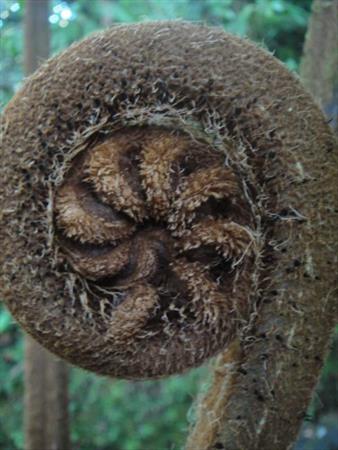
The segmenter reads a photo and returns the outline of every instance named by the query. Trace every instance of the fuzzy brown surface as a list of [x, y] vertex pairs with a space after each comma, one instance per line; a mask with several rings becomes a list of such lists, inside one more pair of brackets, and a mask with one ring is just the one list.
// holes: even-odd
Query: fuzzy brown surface
[[[293, 311], [300, 309], [304, 317], [312, 313], [313, 298], [322, 297], [321, 309], [337, 287], [335, 271], [337, 246], [332, 224], [337, 218], [336, 193], [332, 186], [332, 166], [335, 156], [334, 139], [320, 112], [295, 78], [273, 57], [249, 42], [229, 35], [220, 30], [178, 22], [120, 26], [92, 36], [48, 61], [28, 80], [7, 107], [2, 118], [2, 142], [0, 184], [1, 206], [1, 294], [17, 321], [44, 346], [73, 363], [101, 374], [131, 378], [158, 377], [185, 370], [226, 348], [234, 334], [253, 326], [262, 301], [271, 302], [273, 329], [283, 327], [283, 342], [292, 341]], [[165, 174], [160, 194], [156, 197], [153, 178], [139, 181], [155, 161], [151, 151], [137, 163], [137, 176], [134, 168], [129, 170], [140, 185], [139, 198], [122, 206], [100, 180], [100, 163], [80, 171], [82, 159], [95, 148], [121, 139], [121, 134], [143, 148], [150, 133], [159, 133], [163, 142], [167, 140], [174, 161], [182, 161], [179, 146], [187, 140], [183, 154], [192, 152], [194, 161], [203, 160], [203, 153], [215, 152], [218, 170], [225, 168], [233, 205], [220, 213], [222, 217], [250, 231], [253, 238], [255, 251], [247, 256], [245, 240], [228, 227], [239, 245], [216, 248], [214, 239], [201, 224], [202, 219], [218, 221], [219, 208], [210, 201], [205, 164], [188, 169], [180, 183], [181, 197], [168, 197]], [[127, 255], [128, 233], [136, 233], [141, 255], [151, 247], [147, 233], [157, 232], [156, 239], [170, 247], [168, 232], [174, 227], [182, 240], [187, 229], [192, 232], [193, 242], [180, 242], [179, 246], [186, 254], [172, 252], [163, 273], [174, 272], [183, 286], [185, 314], [168, 314], [178, 291], [164, 300], [156, 297], [157, 286], [147, 271], [146, 289], [141, 296], [135, 276], [129, 288], [135, 297], [136, 313], [130, 303], [130, 293], [118, 283], [119, 294], [114, 298], [98, 293], [97, 287], [106, 289], [91, 272], [91, 262], [81, 253], [77, 260], [79, 245], [86, 245], [86, 233], [73, 227], [67, 234], [66, 218], [57, 215], [58, 194], [67, 185], [71, 191], [76, 184], [69, 180], [80, 177], [86, 184], [88, 175], [95, 194], [99, 193], [101, 206], [94, 206], [89, 197], [81, 204], [86, 212], [100, 209], [103, 227], [97, 234], [97, 222], [83, 226], [97, 237], [90, 243], [90, 256], [101, 254], [102, 277]], [[190, 310], [195, 298], [205, 299], [203, 292], [204, 280], [211, 284], [211, 275], [198, 265], [208, 266], [210, 243], [213, 248], [213, 258], [221, 253], [223, 260], [219, 277], [229, 280], [214, 298], [224, 314], [213, 321], [203, 305], [203, 318], [208, 317], [206, 327]], [[117, 218], [128, 225], [119, 236], [123, 250], [121, 258], [108, 259], [105, 248], [112, 222]], [[192, 170], [208, 197], [198, 201], [209, 205], [188, 217], [184, 212], [197, 185], [189, 178]], [[318, 329], [309, 343], [309, 349], [330, 332], [318, 322]], [[144, 210], [138, 208], [145, 194], [148, 202]], [[280, 344], [282, 353], [287, 358], [289, 348]], [[105, 161], [105, 149], [101, 147], [98, 156]], [[167, 216], [168, 205], [177, 212]], [[106, 211], [110, 201], [115, 210]], [[159, 143], [153, 150], [160, 152]]]

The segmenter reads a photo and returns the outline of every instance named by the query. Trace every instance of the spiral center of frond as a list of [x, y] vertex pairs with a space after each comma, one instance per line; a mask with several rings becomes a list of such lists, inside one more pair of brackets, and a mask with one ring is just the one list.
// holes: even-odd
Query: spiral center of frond
[[[179, 332], [189, 329], [196, 331], [203, 327], [229, 334], [233, 327], [228, 320], [229, 316], [244, 316], [248, 310], [248, 285], [250, 281], [246, 269], [254, 262], [255, 242], [251, 228], [253, 224], [249, 208], [236, 173], [226, 164], [224, 155], [207, 144], [194, 140], [183, 133], [175, 134], [160, 128], [131, 128], [116, 133], [78, 155], [75, 159], [56, 195], [55, 211], [59, 240], [68, 261], [75, 271], [90, 283], [92, 304], [103, 296], [106, 303], [111, 301], [111, 333], [115, 340], [125, 340], [152, 331]], [[112, 301], [118, 291], [119, 301]]]

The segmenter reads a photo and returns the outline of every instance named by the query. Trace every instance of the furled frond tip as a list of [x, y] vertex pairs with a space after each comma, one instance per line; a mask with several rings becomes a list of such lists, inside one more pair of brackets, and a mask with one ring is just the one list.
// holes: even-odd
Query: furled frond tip
[[102, 199], [109, 204], [112, 204], [118, 211], [122, 211], [133, 219], [139, 221], [146, 218], [146, 206], [139, 190], [138, 181], [136, 177], [134, 161], [138, 158], [137, 148], [138, 142], [134, 142], [134, 148], [127, 142], [125, 136], [119, 140], [110, 142], [97, 146], [89, 156], [86, 171], [87, 174], [86, 181], [93, 184], [97, 193], [102, 196]]
[[[323, 216], [322, 204], [317, 194], [324, 189], [326, 172], [312, 173], [309, 161], [333, 146], [331, 135], [319, 112], [294, 78], [270, 55], [248, 42], [215, 29], [179, 22], [115, 27], [76, 44], [41, 67], [24, 85], [4, 111], [0, 174], [1, 246], [0, 294], [20, 324], [47, 348], [75, 364], [101, 374], [127, 378], [146, 378], [164, 376], [196, 366], [227, 347], [236, 332], [248, 326], [262, 303], [267, 302], [273, 272], [288, 255], [270, 242], [292, 242], [292, 252], [310, 252], [316, 268], [321, 266], [317, 253], [308, 248], [316, 242], [324, 253], [335, 247], [330, 233], [303, 241], [304, 220], [281, 220], [281, 211], [292, 208], [310, 221], [315, 219], [309, 204], [315, 201]], [[309, 203], [307, 189], [292, 176], [298, 163], [309, 176], [313, 197]], [[329, 224], [333, 213], [331, 208], [317, 224], [322, 231]], [[299, 283], [298, 272], [289, 270], [295, 278], [288, 286]], [[326, 271], [321, 280], [334, 275]], [[306, 228], [308, 232], [318, 229], [312, 225]], [[309, 300], [315, 294], [307, 292]]]
[[55, 204], [55, 212], [58, 225], [64, 232], [67, 237], [77, 240], [82, 243], [89, 242], [99, 244], [111, 242], [115, 242], [122, 238], [126, 238], [131, 235], [135, 227], [126, 219], [120, 217], [115, 213], [106, 205], [97, 203], [89, 189], [84, 183], [74, 182], [70, 182], [63, 185], [58, 192]]

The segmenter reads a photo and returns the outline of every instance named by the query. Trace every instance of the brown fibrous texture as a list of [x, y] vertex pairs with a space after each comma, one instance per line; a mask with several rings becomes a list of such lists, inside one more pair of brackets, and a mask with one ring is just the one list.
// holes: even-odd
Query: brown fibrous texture
[[[273, 289], [274, 272], [286, 258], [284, 249], [290, 242], [301, 263], [313, 270], [313, 260], [306, 262], [303, 229], [314, 231], [308, 220], [318, 221], [324, 210], [330, 222], [335, 213], [319, 203], [315, 213], [312, 206], [326, 189], [319, 179], [321, 171], [309, 171], [317, 152], [329, 153], [333, 148], [333, 138], [317, 108], [295, 78], [270, 55], [247, 41], [229, 35], [220, 30], [180, 22], [119, 26], [93, 35], [45, 63], [24, 85], [7, 107], [2, 117], [2, 145], [0, 183], [1, 207], [1, 295], [20, 324], [44, 346], [73, 363], [101, 374], [127, 378], [147, 378], [164, 376], [194, 367], [226, 348], [233, 339], [254, 324], [261, 305]], [[332, 290], [333, 275], [325, 272], [323, 286]], [[331, 238], [326, 236], [326, 258], [332, 262]], [[308, 181], [312, 186], [310, 199], [306, 188]]]

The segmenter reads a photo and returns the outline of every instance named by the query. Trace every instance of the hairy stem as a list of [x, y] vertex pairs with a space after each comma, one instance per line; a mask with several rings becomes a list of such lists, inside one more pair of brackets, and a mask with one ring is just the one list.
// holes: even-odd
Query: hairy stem
[[[328, 162], [326, 153], [318, 156], [327, 169], [323, 182], [326, 188], [322, 195], [316, 217], [310, 209], [303, 214], [311, 219], [297, 237], [280, 227], [274, 238], [278, 241], [288, 241], [293, 244], [284, 248], [285, 255], [272, 274], [272, 283], [253, 326], [246, 330], [236, 344], [241, 351], [234, 352], [232, 346], [216, 361], [213, 378], [209, 389], [199, 404], [196, 422], [188, 438], [186, 449], [209, 450], [213, 449], [240, 450], [286, 450], [293, 446], [324, 361], [333, 328], [337, 320], [337, 287], [325, 276], [329, 266], [336, 264], [333, 254], [337, 251], [336, 226], [332, 218], [328, 219], [326, 213], [338, 199], [336, 188], [337, 170], [337, 157], [331, 155]], [[305, 47], [305, 55], [302, 66], [302, 75], [307, 86], [333, 120], [333, 126], [336, 122], [335, 106], [337, 66], [333, 63], [338, 53], [337, 24], [337, 2], [324, 2], [314, 1], [312, 17]], [[312, 163], [306, 155], [297, 154], [299, 167], [308, 166], [309, 173], [315, 173], [315, 158]], [[309, 182], [306, 195], [316, 195], [317, 187]], [[297, 208], [302, 208], [302, 193], [300, 188]], [[319, 243], [328, 238], [327, 246]], [[318, 72], [318, 67], [324, 69]]]

